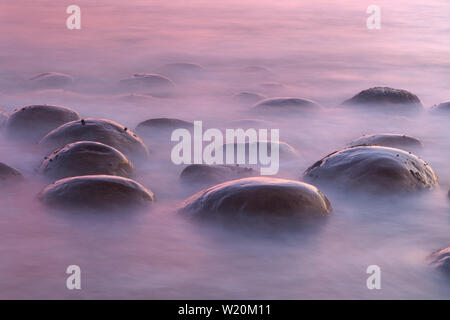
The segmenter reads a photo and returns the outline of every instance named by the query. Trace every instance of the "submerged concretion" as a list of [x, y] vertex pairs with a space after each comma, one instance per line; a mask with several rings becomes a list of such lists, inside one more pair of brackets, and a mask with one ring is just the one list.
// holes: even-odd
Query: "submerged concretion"
[[364, 145], [362, 144], [371, 145], [375, 145], [391, 147], [398, 148], [418, 148], [423, 146], [420, 140], [414, 137], [408, 136], [403, 134], [385, 133], [380, 134], [372, 134], [364, 135], [355, 140], [356, 141], [351, 142], [351, 146]]
[[171, 63], [163, 66], [157, 69], [156, 72], [174, 79], [184, 79], [182, 78], [197, 79], [201, 78], [205, 75], [206, 71], [203, 67], [197, 64], [193, 63]]
[[47, 72], [41, 73], [36, 75], [29, 79], [30, 83], [33, 88], [39, 89], [43, 89], [62, 88], [67, 86], [73, 83], [73, 78], [69, 75], [63, 73], [53, 72]]
[[84, 209], [84, 208], [93, 209], [109, 210], [114, 209], [123, 209], [125, 213], [131, 208], [141, 207], [149, 204], [154, 201], [154, 196], [152, 192], [140, 184], [133, 180], [121, 177], [104, 175], [91, 175], [87, 176], [83, 176], [67, 178], [59, 180], [43, 189], [39, 195], [39, 199], [49, 206], [62, 207], [69, 209], [73, 208]]
[[216, 165], [196, 164], [192, 164], [183, 169], [180, 175], [181, 180], [186, 183], [205, 186], [212, 185], [231, 180], [248, 177], [252, 176], [257, 175], [257, 172], [251, 168], [246, 167], [242, 167], [235, 165]]
[[99, 174], [123, 176], [124, 177], [130, 177], [133, 173], [133, 166], [129, 160], [118, 150], [102, 143], [89, 141], [81, 141], [66, 145], [65, 147], [54, 152], [44, 159], [40, 167], [39, 171], [43, 174], [53, 179], [60, 179], [68, 177], [87, 175], [95, 175]]
[[417, 96], [408, 91], [400, 89], [396, 89], [388, 87], [375, 87], [362, 91], [361, 92], [349, 99], [343, 102], [342, 105], [353, 106], [369, 106], [372, 108], [382, 108], [383, 110], [398, 111], [416, 111], [423, 109], [423, 105]]
[[438, 185], [437, 178], [432, 168], [421, 159], [414, 155], [399, 149], [377, 146], [357, 146], [344, 149], [333, 153], [325, 157], [306, 170], [303, 177], [305, 181], [313, 183], [321, 186], [333, 186], [342, 191], [350, 189], [353, 191], [365, 191], [383, 193], [410, 192], [426, 189], [431, 189]]
[[129, 129], [113, 121], [104, 119], [96, 119], [88, 118], [83, 120], [73, 121], [65, 124], [48, 133], [39, 143], [51, 151], [61, 148], [70, 143], [78, 141], [94, 141], [103, 143], [117, 149], [129, 157], [135, 159], [148, 157], [148, 149], [140, 138]]
[[444, 101], [432, 107], [432, 111], [434, 112], [445, 113], [450, 114], [450, 100], [446, 100], [448, 101]]
[[156, 95], [161, 94], [165, 94], [174, 87], [174, 83], [169, 79], [163, 76], [158, 74], [144, 73], [138, 73], [140, 74], [135, 74], [131, 77], [120, 81], [122, 88], [135, 93], [148, 93]]
[[254, 107], [257, 110], [267, 111], [286, 112], [314, 112], [319, 111], [323, 108], [319, 104], [311, 100], [302, 98], [280, 97], [275, 98], [271, 98], [265, 99], [257, 103]]
[[251, 92], [240, 92], [233, 95], [233, 99], [238, 102], [242, 104], [254, 104], [260, 101], [265, 99], [266, 97], [260, 94]]
[[29, 105], [15, 110], [9, 117], [6, 123], [6, 131], [9, 137], [25, 140], [32, 142], [37, 142], [47, 133], [65, 123], [80, 119], [80, 117], [78, 113], [66, 107], [51, 105]]
[[183, 211], [191, 212], [195, 214], [211, 216], [218, 214], [228, 216], [244, 215], [253, 216], [285, 216], [309, 218], [314, 217], [323, 217], [328, 215], [332, 210], [329, 200], [315, 187], [305, 183], [291, 180], [263, 177], [254, 177], [230, 181], [202, 190], [185, 201]]
[[170, 118], [155, 118], [153, 119], [149, 119], [138, 124], [136, 131], [140, 136], [148, 138], [163, 138], [166, 142], [170, 142], [170, 138], [171, 134], [174, 130], [182, 128], [189, 130], [193, 130], [194, 124], [190, 122], [178, 119]]
[[450, 276], [450, 247], [444, 249], [436, 251], [429, 256], [429, 259], [431, 263], [431, 265], [440, 270], [444, 272], [448, 275]]
[[6, 183], [15, 181], [19, 181], [23, 179], [23, 175], [17, 170], [1, 162], [0, 163], [0, 187]]

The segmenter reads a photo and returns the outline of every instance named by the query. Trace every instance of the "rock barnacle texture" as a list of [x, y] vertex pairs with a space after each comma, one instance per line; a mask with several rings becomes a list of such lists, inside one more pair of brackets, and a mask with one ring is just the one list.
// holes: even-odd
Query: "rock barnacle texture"
[[37, 142], [47, 133], [65, 123], [80, 119], [80, 117], [78, 113], [66, 107], [53, 105], [29, 105], [15, 110], [9, 117], [5, 125], [6, 131], [9, 137], [33, 142]]
[[19, 181], [23, 179], [23, 175], [17, 170], [5, 164], [0, 162], [0, 187], [6, 183], [12, 182], [15, 181]]
[[305, 171], [303, 178], [306, 181], [321, 186], [333, 186], [342, 190], [350, 189], [356, 191], [365, 191], [382, 193], [409, 192], [431, 189], [438, 185], [437, 178], [433, 170], [426, 162], [414, 155], [399, 149], [377, 146], [358, 146], [346, 148], [333, 153], [318, 161]]
[[68, 177], [87, 175], [97, 175], [99, 174], [129, 177], [133, 174], [133, 164], [119, 151], [112, 147], [99, 142], [85, 141], [72, 143], [67, 145], [61, 149], [55, 151], [45, 158], [40, 167], [39, 172], [53, 179], [57, 180]]
[[203, 190], [194, 195], [186, 200], [182, 209], [184, 211], [199, 215], [213, 216], [218, 214], [232, 217], [237, 215], [252, 216], [288, 216], [308, 218], [325, 217], [330, 213], [332, 209], [330, 203], [323, 193], [313, 186], [305, 183], [291, 180], [265, 177], [251, 177], [225, 182]]
[[63, 73], [53, 72], [47, 72], [41, 73], [36, 75], [29, 79], [30, 83], [33, 88], [40, 89], [45, 89], [62, 88], [67, 86], [73, 83], [73, 78], [69, 75]]
[[444, 101], [438, 104], [433, 106], [431, 110], [432, 112], [439, 113], [443, 113], [450, 114], [450, 100], [446, 100], [448, 101]]
[[154, 201], [154, 196], [152, 192], [137, 182], [128, 178], [105, 175], [89, 175], [87, 176], [72, 177], [59, 180], [54, 183], [49, 185], [42, 190], [39, 195], [39, 199], [47, 205], [54, 207], [61, 207], [69, 209], [73, 208], [84, 209], [100, 209], [104, 210], [121, 209], [127, 210], [145, 206]]
[[446, 274], [450, 276], [450, 247], [444, 249], [436, 251], [429, 256], [429, 260], [432, 266], [436, 268], [441, 271], [445, 272]]
[[422, 142], [417, 138], [413, 137], [402, 134], [386, 133], [382, 133], [380, 134], [372, 134], [364, 135], [355, 140], [356, 141], [351, 142], [351, 146], [364, 145], [364, 144], [369, 145], [375, 145], [391, 147], [403, 149], [401, 148], [418, 148], [422, 147]]
[[93, 141], [102, 143], [110, 146], [118, 150], [131, 158], [137, 159], [142, 158], [147, 158], [149, 154], [147, 148], [141, 139], [131, 130], [113, 121], [104, 119], [96, 119], [88, 118], [75, 121], [69, 122], [48, 133], [39, 143], [41, 145], [51, 151], [61, 148], [70, 143], [81, 141]]
[[418, 111], [424, 108], [423, 107], [422, 103], [416, 95], [406, 90], [390, 88], [391, 87], [374, 87], [363, 91], [362, 91], [351, 98], [341, 103], [346, 106], [354, 106], [376, 108], [381, 108], [382, 110], [399, 111]]
[[261, 101], [254, 105], [255, 110], [267, 111], [284, 112], [314, 112], [322, 110], [321, 105], [311, 100], [302, 98], [280, 97], [275, 98], [271, 98], [265, 99]]
[[180, 175], [180, 179], [185, 183], [192, 185], [192, 184], [196, 185], [209, 186], [231, 180], [253, 176], [257, 174], [257, 172], [251, 168], [246, 167], [242, 167], [235, 165], [216, 165], [196, 164], [192, 164], [183, 169]]

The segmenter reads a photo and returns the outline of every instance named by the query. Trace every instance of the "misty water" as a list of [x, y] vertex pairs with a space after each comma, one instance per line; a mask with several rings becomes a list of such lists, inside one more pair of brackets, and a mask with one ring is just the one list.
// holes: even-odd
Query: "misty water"
[[[428, 265], [426, 258], [431, 252], [450, 246], [449, 226], [450, 150], [448, 115], [427, 112], [432, 105], [450, 99], [450, 45], [449, 2], [445, 0], [377, 1], [382, 10], [381, 30], [367, 30], [367, 1], [158, 1], [76, 1], [82, 11], [82, 30], [68, 30], [65, 25], [67, 1], [31, 1], [19, 0], [0, 3], [0, 105], [7, 112], [28, 104], [60, 104], [74, 109], [84, 117], [105, 118], [116, 121], [131, 129], [146, 119], [164, 117], [203, 121], [204, 127], [223, 129], [235, 127], [232, 121], [246, 119], [262, 120], [261, 127], [280, 129], [280, 139], [298, 150], [299, 156], [296, 160], [282, 161], [278, 177], [298, 180], [309, 166], [326, 155], [342, 148], [363, 134], [387, 132], [402, 133], [420, 138], [425, 147], [413, 152], [429, 163], [438, 176], [440, 188], [420, 195], [383, 197], [372, 194], [358, 195], [346, 189], [326, 191], [334, 210], [324, 227], [313, 231], [276, 228], [248, 223], [240, 227], [195, 221], [177, 211], [185, 199], [199, 190], [180, 182], [179, 175], [184, 166], [175, 166], [170, 160], [171, 141], [146, 141], [151, 153], [149, 161], [137, 164], [134, 179], [153, 191], [157, 201], [144, 211], [90, 214], [48, 209], [35, 197], [50, 181], [36, 173], [44, 155], [38, 146], [10, 140], [4, 134], [0, 139], [0, 160], [25, 174], [26, 183], [2, 187], [0, 194], [0, 298], [140, 298], [151, 299], [182, 298], [295, 299], [450, 298], [449, 279]], [[420, 98], [426, 110], [416, 115], [402, 115], [360, 112], [339, 106], [341, 102], [364, 89], [382, 85], [409, 90]], [[197, 63], [206, 70], [200, 74], [180, 74], [172, 77], [176, 85], [172, 95], [162, 96], [122, 90], [118, 82], [137, 73], [156, 72], [162, 65], [178, 62]], [[232, 96], [242, 91], [258, 93], [266, 97], [288, 96], [312, 99], [324, 106], [324, 111], [315, 115], [254, 113], [251, 103], [238, 103]], [[60, 89], [30, 89], [28, 79], [40, 72], [61, 72], [73, 76], [75, 83]], [[79, 265], [82, 271], [82, 290], [67, 290], [65, 269], [70, 265]], [[382, 290], [368, 290], [366, 268], [370, 265], [379, 265], [382, 273]]]

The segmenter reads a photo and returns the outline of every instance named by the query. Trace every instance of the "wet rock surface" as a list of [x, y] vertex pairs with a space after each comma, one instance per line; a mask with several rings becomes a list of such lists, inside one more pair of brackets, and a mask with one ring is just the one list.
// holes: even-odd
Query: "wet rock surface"
[[146, 206], [155, 200], [152, 192], [140, 184], [133, 180], [127, 178], [104, 175], [91, 175], [89, 176], [72, 177], [59, 180], [43, 189], [39, 195], [39, 199], [44, 203], [50, 206], [57, 207], [62, 207], [66, 209], [93, 209], [106, 210], [123, 209], [125, 214], [132, 209]]
[[362, 106], [379, 107], [385, 110], [388, 109], [394, 111], [410, 111], [412, 110], [417, 111], [423, 109], [422, 103], [416, 95], [406, 90], [387, 87], [374, 87], [363, 91], [362, 91], [351, 98], [343, 102], [342, 105], [351, 106]]
[[196, 164], [192, 164], [183, 169], [180, 175], [180, 179], [185, 183], [189, 184], [205, 186], [209, 186], [221, 183], [226, 181], [231, 180], [253, 176], [259, 174], [251, 168], [246, 167], [242, 167], [234, 165], [216, 165]]
[[265, 99], [257, 103], [254, 107], [257, 110], [267, 111], [288, 112], [314, 112], [319, 111], [323, 108], [319, 104], [311, 100], [302, 98], [280, 97], [276, 98], [271, 98]]
[[263, 177], [252, 177], [227, 182], [202, 190], [185, 201], [182, 211], [190, 212], [195, 214], [211, 216], [218, 214], [232, 217], [237, 215], [254, 216], [276, 216], [280, 217], [291, 216], [308, 218], [317, 217], [326, 217], [331, 211], [331, 205], [327, 198], [315, 187], [311, 185], [297, 181], [282, 179]]
[[125, 90], [135, 93], [151, 94], [157, 96], [164, 96], [170, 92], [174, 86], [174, 84], [171, 80], [164, 76], [159, 74], [145, 73], [141, 73], [135, 74], [132, 77], [121, 80], [120, 83], [121, 87]]
[[68, 122], [80, 119], [80, 117], [78, 113], [66, 107], [54, 105], [30, 105], [15, 110], [9, 117], [5, 125], [7, 133], [9, 137], [23, 140], [27, 140], [30, 142], [37, 142], [45, 135], [52, 130]]
[[48, 133], [39, 143], [51, 151], [61, 148], [70, 143], [81, 141], [91, 141], [100, 142], [116, 149], [123, 153], [128, 157], [133, 158], [147, 158], [149, 154], [147, 148], [141, 139], [131, 130], [111, 120], [89, 118], [67, 123]]
[[82, 141], [69, 144], [46, 157], [39, 168], [39, 172], [44, 175], [56, 180], [62, 179], [68, 177], [87, 175], [115, 175], [125, 177], [130, 177], [133, 173], [133, 165], [120, 151], [110, 146], [98, 142], [86, 141]]
[[152, 119], [149, 119], [138, 124], [136, 131], [140, 136], [148, 138], [160, 138], [169, 139], [165, 141], [170, 142], [170, 138], [171, 134], [174, 130], [182, 128], [189, 130], [193, 130], [194, 124], [190, 122], [178, 119], [170, 118], [156, 118]]
[[68, 86], [74, 82], [73, 78], [69, 75], [63, 73], [53, 72], [44, 72], [46, 73], [41, 73], [34, 76], [29, 79], [31, 87], [35, 89], [50, 89], [63, 88]]
[[5, 164], [1, 162], [0, 163], [0, 187], [5, 183], [15, 181], [19, 181], [23, 179], [24, 178], [22, 174], [17, 170], [16, 169]]
[[418, 148], [422, 147], [421, 141], [417, 138], [402, 134], [384, 133], [379, 134], [372, 134], [364, 135], [357, 139], [351, 142], [351, 146], [364, 145], [364, 144], [369, 145], [375, 145], [391, 147], [403, 149], [401, 148]]
[[439, 113], [441, 113], [450, 114], [450, 100], [446, 100], [448, 101], [444, 101], [432, 107], [432, 112]]
[[450, 247], [444, 249], [436, 251], [429, 256], [429, 260], [432, 266], [450, 276]]
[[341, 189], [346, 188], [356, 191], [365, 191], [381, 193], [392, 193], [409, 192], [432, 189], [433, 187], [438, 186], [437, 178], [433, 170], [426, 162], [414, 155], [405, 151], [399, 149], [377, 146], [358, 146], [346, 148], [333, 153], [318, 161], [304, 172], [303, 180], [321, 186], [332, 186]]

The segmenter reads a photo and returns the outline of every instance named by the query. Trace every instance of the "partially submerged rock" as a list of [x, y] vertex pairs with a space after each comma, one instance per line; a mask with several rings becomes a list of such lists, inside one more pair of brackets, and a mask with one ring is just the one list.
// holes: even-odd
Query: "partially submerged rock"
[[129, 209], [146, 206], [155, 200], [152, 192], [137, 182], [130, 179], [121, 177], [104, 175], [90, 175], [88, 176], [83, 176], [67, 178], [59, 180], [43, 189], [39, 195], [39, 199], [44, 203], [50, 206], [58, 207], [62, 207], [66, 209], [98, 209], [102, 210], [123, 209], [126, 213]]
[[36, 75], [29, 79], [31, 86], [36, 89], [47, 89], [62, 88], [67, 86], [73, 83], [73, 78], [69, 75], [63, 73], [53, 72], [45, 72]]
[[129, 160], [118, 150], [102, 143], [90, 141], [81, 141], [69, 144], [46, 157], [42, 163], [39, 170], [44, 175], [56, 180], [68, 177], [87, 175], [97, 175], [99, 174], [129, 177], [133, 174], [133, 166]]
[[136, 132], [140, 135], [144, 137], [151, 138], [168, 138], [167, 142], [170, 142], [170, 135], [174, 130], [184, 128], [182, 129], [193, 130], [194, 126], [192, 122], [171, 118], [155, 118], [153, 119], [149, 119], [138, 124], [136, 128]]
[[376, 145], [403, 149], [404, 148], [419, 148], [423, 146], [420, 140], [414, 137], [408, 136], [403, 134], [385, 133], [379, 134], [372, 134], [364, 135], [352, 142], [351, 141], [351, 146], [364, 145]]
[[131, 77], [120, 81], [120, 85], [125, 89], [132, 92], [137, 93], [149, 93], [155, 95], [166, 94], [174, 87], [174, 83], [168, 78], [158, 74], [144, 73], [138, 73], [140, 74], [135, 74]]
[[431, 189], [438, 185], [437, 178], [432, 168], [421, 159], [414, 155], [399, 149], [377, 146], [358, 146], [346, 148], [333, 153], [316, 162], [316, 163], [306, 170], [303, 177], [305, 181], [321, 186], [332, 186], [341, 189], [356, 191], [365, 191], [392, 194], [390, 193], [411, 192], [420, 190]]
[[61, 148], [70, 143], [78, 141], [96, 141], [110, 146], [120, 151], [131, 158], [147, 158], [149, 154], [147, 148], [141, 139], [131, 130], [113, 121], [104, 119], [96, 119], [89, 118], [70, 122], [63, 125], [48, 133], [39, 143], [51, 151]]
[[239, 150], [244, 150], [246, 159], [249, 159], [250, 150], [256, 150], [256, 155], [260, 155], [260, 148], [263, 148], [264, 154], [272, 155], [272, 145], [278, 148], [280, 159], [287, 160], [291, 160], [296, 158], [299, 156], [299, 152], [292, 146], [285, 142], [279, 141], [281, 142], [262, 140], [261, 141], [253, 142], [237, 143], [239, 142], [231, 143], [227, 143], [223, 144], [223, 153], [225, 156], [227, 148], [234, 147], [234, 157], [236, 161]]
[[80, 119], [80, 117], [78, 113], [66, 107], [53, 105], [29, 105], [15, 110], [9, 117], [6, 123], [6, 132], [10, 137], [35, 142], [39, 141], [42, 137], [52, 130], [68, 122]]
[[257, 103], [254, 107], [257, 110], [267, 111], [284, 112], [314, 112], [319, 111], [323, 108], [319, 104], [311, 100], [302, 98], [280, 97], [276, 98], [271, 98], [265, 99]]
[[450, 276], [450, 247], [444, 249], [436, 251], [429, 256], [429, 259], [432, 266]]
[[446, 100], [448, 101], [444, 101], [438, 104], [433, 106], [432, 108], [432, 112], [446, 113], [450, 114], [450, 100]]
[[417, 96], [408, 91], [400, 89], [396, 89], [388, 87], [374, 87], [369, 89], [361, 91], [360, 93], [345, 101], [341, 104], [348, 106], [367, 106], [371, 108], [381, 108], [382, 110], [397, 111], [417, 111], [423, 109], [423, 105]]
[[8, 118], [8, 116], [6, 112], [4, 112], [1, 108], [0, 111], [0, 128], [1, 128], [5, 125]]
[[183, 169], [180, 175], [181, 180], [186, 183], [191, 185], [193, 184], [195, 185], [208, 186], [220, 183], [231, 180], [253, 176], [257, 174], [257, 172], [251, 168], [234, 165], [216, 165], [196, 164], [192, 164]]
[[0, 163], [0, 186], [1, 186], [5, 183], [7, 183], [15, 181], [19, 181], [23, 179], [23, 175], [17, 170], [1, 162]]
[[253, 177], [230, 181], [202, 190], [185, 201], [183, 211], [191, 212], [195, 214], [209, 216], [222, 215], [230, 217], [234, 217], [239, 215], [248, 216], [259, 216], [316, 218], [328, 216], [332, 209], [329, 200], [315, 187], [305, 183], [291, 180], [263, 177]]

